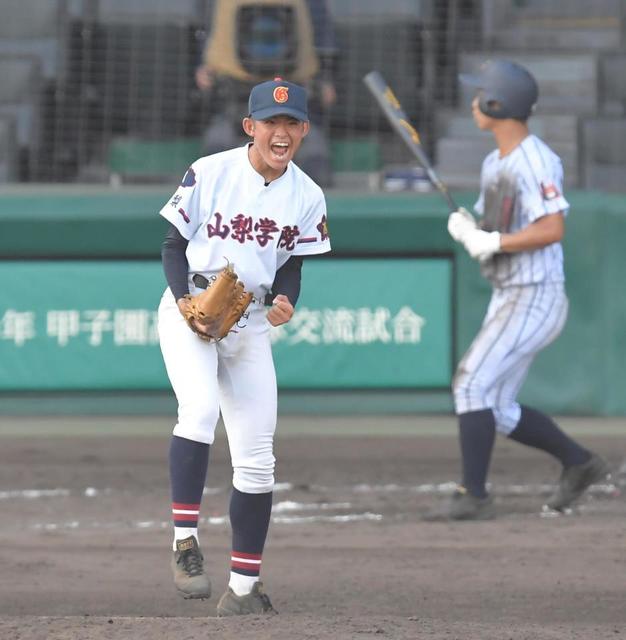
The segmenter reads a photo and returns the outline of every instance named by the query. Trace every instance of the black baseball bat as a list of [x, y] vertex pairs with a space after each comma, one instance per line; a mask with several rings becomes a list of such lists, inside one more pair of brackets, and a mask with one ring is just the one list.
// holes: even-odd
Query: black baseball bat
[[451, 212], [459, 208], [450, 194], [446, 185], [440, 180], [422, 146], [418, 133], [409, 120], [400, 103], [391, 89], [382, 76], [378, 71], [372, 71], [363, 77], [363, 81], [378, 103], [393, 128], [400, 136], [425, 170], [430, 181], [444, 197]]

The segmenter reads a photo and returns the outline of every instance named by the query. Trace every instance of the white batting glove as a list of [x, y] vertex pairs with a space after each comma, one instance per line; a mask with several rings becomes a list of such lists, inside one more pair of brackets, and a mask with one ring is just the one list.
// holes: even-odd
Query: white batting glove
[[501, 248], [501, 235], [498, 231], [490, 232], [484, 231], [480, 229], [476, 228], [466, 233], [462, 241], [466, 249], [472, 258], [477, 259], [481, 262], [488, 259], [494, 254], [499, 252]]
[[472, 230], [477, 229], [477, 224], [476, 220], [472, 214], [461, 206], [458, 210], [450, 214], [448, 220], [448, 230], [453, 239], [458, 242], [463, 242], [464, 237]]

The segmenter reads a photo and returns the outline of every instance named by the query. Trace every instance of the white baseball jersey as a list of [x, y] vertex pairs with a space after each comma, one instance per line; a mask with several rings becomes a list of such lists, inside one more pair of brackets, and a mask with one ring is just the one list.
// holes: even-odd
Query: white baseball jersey
[[[501, 159], [497, 149], [490, 153], [483, 162], [481, 174], [481, 193], [474, 210], [482, 216], [499, 220], [498, 231], [514, 233], [526, 227], [544, 215], [561, 212], [566, 215], [570, 206], [562, 194], [563, 168], [559, 157], [542, 141], [534, 135], [529, 135], [509, 154]], [[501, 287], [546, 282], [564, 282], [562, 246], [559, 242], [536, 250], [516, 253], [499, 253], [482, 264], [482, 274], [495, 285]]]
[[260, 300], [269, 292], [277, 270], [293, 255], [311, 255], [330, 251], [330, 242], [328, 237], [325, 199], [322, 190], [291, 161], [282, 176], [265, 186], [264, 178], [251, 166], [248, 156], [248, 145], [202, 158], [192, 164], [172, 198], [159, 213], [177, 227], [182, 236], [189, 241], [186, 253], [190, 274], [215, 275], [226, 265], [226, 260], [233, 264], [235, 271], [247, 290]]

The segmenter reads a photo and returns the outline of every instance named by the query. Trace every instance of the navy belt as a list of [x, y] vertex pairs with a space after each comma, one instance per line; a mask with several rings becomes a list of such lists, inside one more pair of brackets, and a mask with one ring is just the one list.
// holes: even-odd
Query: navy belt
[[205, 277], [199, 274], [193, 274], [195, 275], [191, 278], [195, 286], [199, 288], [206, 289], [208, 288], [209, 284], [209, 280]]

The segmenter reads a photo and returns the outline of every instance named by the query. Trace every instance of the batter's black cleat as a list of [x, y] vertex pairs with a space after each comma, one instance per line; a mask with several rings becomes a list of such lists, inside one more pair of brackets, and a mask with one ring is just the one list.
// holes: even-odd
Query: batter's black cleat
[[545, 508], [551, 509], [557, 511], [563, 511], [570, 507], [591, 485], [600, 481], [609, 479], [611, 474], [609, 464], [602, 458], [593, 452], [590, 459], [585, 463], [571, 466], [563, 469], [555, 492], [552, 496], [546, 503]]
[[465, 521], [488, 520], [495, 517], [495, 510], [493, 504], [493, 500], [489, 495], [483, 498], [472, 495], [463, 486], [459, 486], [448, 500], [440, 507], [428, 513], [424, 516], [424, 520], [431, 521]]
[[194, 535], [185, 539], [176, 541], [176, 551], [174, 551], [171, 564], [174, 577], [174, 582], [179, 594], [186, 599], [205, 599], [210, 597], [211, 593], [210, 581], [203, 569], [203, 556]]
[[256, 582], [253, 587], [252, 591], [248, 594], [241, 596], [237, 596], [230, 587], [222, 596], [219, 601], [217, 607], [217, 616], [220, 617], [244, 615], [256, 614], [269, 615], [276, 615], [278, 612], [274, 609], [268, 596], [263, 590], [263, 586], [261, 582]]

